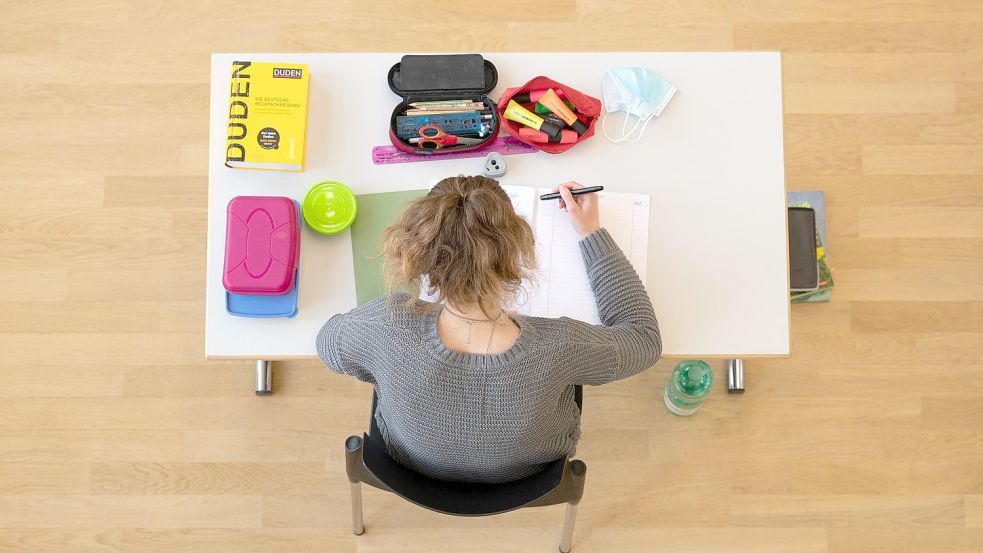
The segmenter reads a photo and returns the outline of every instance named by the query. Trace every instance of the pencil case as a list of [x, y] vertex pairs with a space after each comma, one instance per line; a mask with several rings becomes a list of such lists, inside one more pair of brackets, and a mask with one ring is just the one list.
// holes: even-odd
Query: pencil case
[[240, 196], [232, 199], [227, 206], [227, 228], [223, 276], [223, 284], [227, 291], [234, 294], [251, 295], [283, 295], [293, 290], [299, 255], [299, 231], [296, 202], [286, 197]]
[[[537, 76], [521, 86], [507, 89], [499, 98], [497, 110], [503, 124], [503, 129], [517, 139], [542, 151], [553, 154], [562, 153], [594, 135], [595, 125], [601, 113], [601, 101], [596, 98], [587, 95], [575, 89], [544, 76]], [[541, 91], [551, 88], [560, 93], [562, 98], [574, 106], [577, 118], [587, 129], [573, 141], [553, 142], [546, 143], [536, 140], [531, 140], [528, 132], [524, 133], [519, 132], [524, 128], [529, 128], [522, 124], [503, 117], [510, 100], [519, 95], [519, 104], [531, 111], [535, 111], [536, 105], [529, 103], [534, 95], [526, 94], [532, 91]]]
[[[473, 150], [485, 147], [494, 140], [499, 131], [500, 114], [496, 110], [496, 104], [487, 96], [495, 87], [498, 81], [498, 73], [494, 65], [479, 54], [457, 54], [453, 55], [406, 55], [390, 69], [387, 78], [390, 89], [402, 99], [393, 111], [390, 121], [389, 136], [393, 145], [401, 151], [424, 155], [436, 155]], [[410, 103], [470, 99], [483, 103], [490, 117], [487, 121], [487, 128], [476, 144], [444, 146], [439, 148], [426, 148], [410, 143], [403, 128], [398, 128], [397, 118], [413, 107]]]

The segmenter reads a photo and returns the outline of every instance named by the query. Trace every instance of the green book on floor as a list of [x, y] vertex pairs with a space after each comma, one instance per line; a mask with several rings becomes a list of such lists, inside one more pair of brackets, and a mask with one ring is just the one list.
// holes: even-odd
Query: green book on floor
[[351, 227], [351, 236], [357, 305], [361, 305], [384, 294], [385, 290], [382, 270], [383, 260], [379, 255], [382, 243], [381, 238], [384, 231], [396, 218], [410, 201], [423, 196], [427, 193], [428, 189], [356, 195], [358, 213]]

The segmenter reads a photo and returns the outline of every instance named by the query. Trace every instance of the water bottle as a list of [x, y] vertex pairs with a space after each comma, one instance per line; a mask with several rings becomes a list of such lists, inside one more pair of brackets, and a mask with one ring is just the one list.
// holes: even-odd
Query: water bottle
[[684, 360], [676, 365], [667, 384], [664, 395], [664, 401], [667, 408], [671, 413], [680, 416], [687, 416], [696, 412], [702, 404], [712, 385], [713, 376], [711, 368], [703, 360]]

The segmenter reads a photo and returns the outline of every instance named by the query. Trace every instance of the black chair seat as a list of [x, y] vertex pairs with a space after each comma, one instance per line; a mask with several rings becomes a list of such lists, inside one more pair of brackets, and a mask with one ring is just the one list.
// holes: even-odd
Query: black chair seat
[[543, 496], [558, 486], [563, 476], [566, 458], [561, 458], [547, 465], [541, 471], [521, 479], [504, 483], [492, 484], [456, 482], [434, 479], [404, 467], [390, 457], [381, 441], [364, 435], [363, 458], [365, 467], [380, 481], [398, 495], [420, 506], [443, 513], [460, 516], [485, 516], [517, 509]]

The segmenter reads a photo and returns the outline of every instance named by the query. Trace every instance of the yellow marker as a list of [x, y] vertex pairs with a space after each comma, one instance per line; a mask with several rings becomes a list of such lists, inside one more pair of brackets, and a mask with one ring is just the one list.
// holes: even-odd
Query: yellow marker
[[555, 138], [559, 137], [561, 129], [545, 121], [540, 117], [521, 106], [513, 100], [510, 100], [504, 113], [505, 118], [519, 123], [526, 126], [543, 132]]

